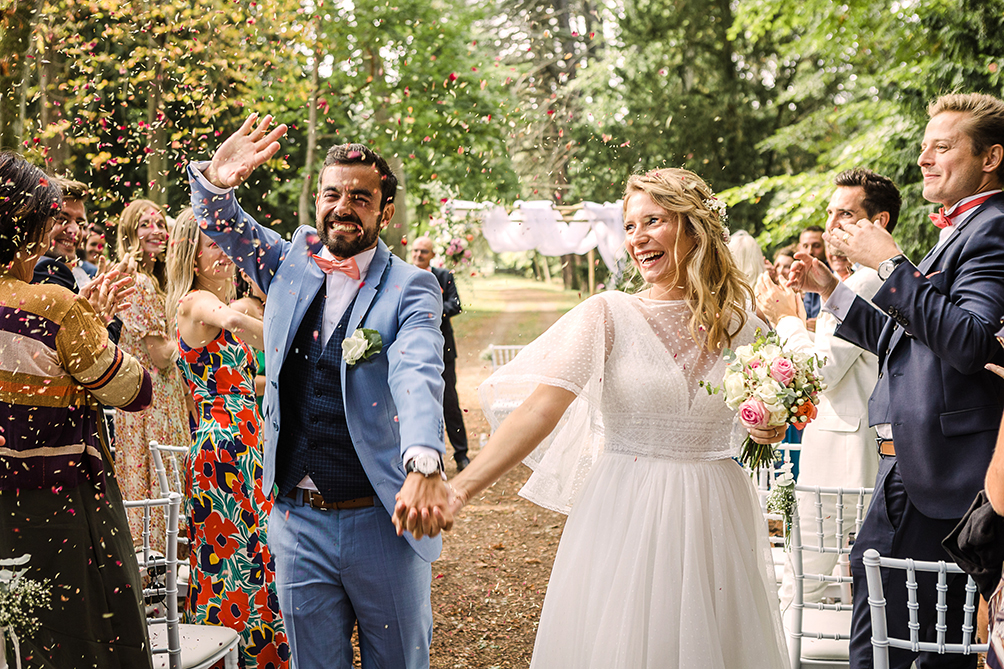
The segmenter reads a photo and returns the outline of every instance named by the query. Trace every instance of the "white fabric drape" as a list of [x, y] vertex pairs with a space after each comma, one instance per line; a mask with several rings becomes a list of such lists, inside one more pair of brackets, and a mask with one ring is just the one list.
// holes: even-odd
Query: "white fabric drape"
[[498, 205], [454, 200], [449, 205], [453, 210], [474, 212], [481, 222], [483, 234], [493, 252], [520, 252], [534, 250], [546, 256], [559, 256], [569, 254], [583, 255], [592, 249], [597, 249], [611, 273], [617, 274], [625, 268], [617, 264], [623, 249], [624, 239], [621, 202], [600, 204], [585, 201], [571, 223], [565, 223], [551, 201], [516, 201], [511, 215]]

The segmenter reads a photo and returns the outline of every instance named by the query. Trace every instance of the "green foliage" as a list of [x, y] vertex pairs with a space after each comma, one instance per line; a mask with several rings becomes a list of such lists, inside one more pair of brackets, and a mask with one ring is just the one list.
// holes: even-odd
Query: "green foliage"
[[778, 128], [758, 149], [779, 156], [773, 171], [722, 195], [729, 202], [767, 202], [759, 241], [765, 246], [779, 246], [793, 239], [804, 225], [824, 223], [826, 203], [832, 190], [832, 178], [843, 169], [862, 165], [890, 177], [899, 185], [905, 202], [894, 237], [909, 256], [918, 261], [938, 238], [926, 214], [936, 208], [922, 199], [917, 157], [926, 119], [927, 102], [946, 92], [983, 92], [1001, 97], [1003, 92], [1000, 69], [1004, 64], [1004, 44], [1000, 39], [1004, 25], [1004, 1], [947, 0], [914, 2], [836, 4], [827, 0], [813, 0], [795, 5], [774, 0], [740, 1], [730, 36], [775, 45], [775, 62], [794, 73], [789, 86], [776, 100], [792, 111], [791, 121]]

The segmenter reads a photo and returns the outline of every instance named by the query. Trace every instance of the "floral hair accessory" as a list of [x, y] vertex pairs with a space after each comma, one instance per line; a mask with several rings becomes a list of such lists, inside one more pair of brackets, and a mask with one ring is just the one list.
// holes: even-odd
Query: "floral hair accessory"
[[727, 206], [725, 202], [712, 195], [711, 197], [703, 201], [704, 205], [711, 211], [716, 213], [721, 223], [724, 225], [728, 218], [727, 210]]

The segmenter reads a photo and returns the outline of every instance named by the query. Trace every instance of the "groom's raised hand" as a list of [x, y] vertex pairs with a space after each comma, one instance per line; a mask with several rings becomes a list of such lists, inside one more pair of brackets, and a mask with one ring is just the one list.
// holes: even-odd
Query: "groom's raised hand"
[[247, 179], [251, 172], [272, 157], [281, 148], [278, 139], [285, 135], [288, 126], [281, 124], [267, 132], [273, 119], [272, 115], [266, 115], [255, 125], [259, 115], [255, 112], [248, 117], [242, 126], [221, 145], [214, 154], [209, 167], [205, 170], [204, 175], [208, 181], [219, 188], [234, 188]]
[[392, 519], [400, 537], [406, 529], [417, 539], [427, 536], [434, 537], [444, 530], [449, 531], [453, 525], [453, 511], [450, 504], [450, 491], [448, 485], [437, 476], [426, 477], [419, 473], [414, 472], [407, 475], [401, 490], [397, 493], [395, 509]]

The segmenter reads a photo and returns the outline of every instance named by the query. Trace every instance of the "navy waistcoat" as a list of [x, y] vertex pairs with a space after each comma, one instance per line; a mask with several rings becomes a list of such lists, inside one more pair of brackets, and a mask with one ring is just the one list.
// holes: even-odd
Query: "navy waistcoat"
[[279, 377], [279, 389], [281, 424], [276, 453], [276, 481], [280, 495], [288, 494], [307, 473], [327, 502], [335, 502], [376, 495], [355, 451], [346, 422], [340, 371], [342, 356], [342, 343], [355, 299], [347, 308], [326, 346], [320, 340], [326, 291], [323, 283], [296, 332]]

